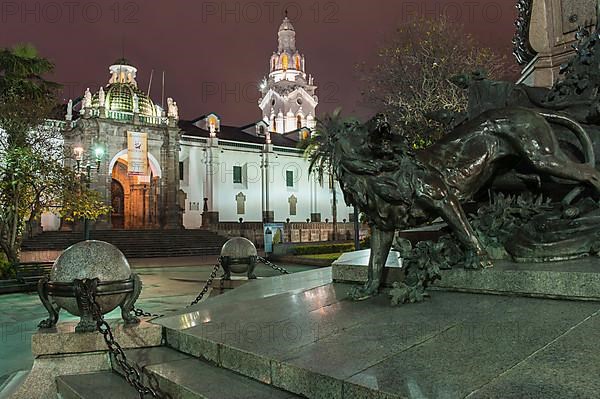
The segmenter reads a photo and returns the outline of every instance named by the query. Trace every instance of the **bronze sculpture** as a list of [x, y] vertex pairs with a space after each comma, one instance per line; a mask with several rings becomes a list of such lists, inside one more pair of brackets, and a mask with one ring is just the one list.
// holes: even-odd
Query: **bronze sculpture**
[[[351, 292], [354, 299], [367, 298], [378, 293], [384, 263], [393, 244], [395, 231], [422, 224], [440, 215], [448, 225], [453, 235], [436, 242], [421, 242], [415, 246], [396, 240], [406, 262], [407, 282], [395, 285], [392, 294], [394, 303], [421, 300], [427, 286], [439, 277], [439, 268], [448, 266], [447, 258], [462, 258], [466, 268], [483, 268], [492, 266], [492, 258], [507, 256], [514, 260], [524, 259], [538, 261], [570, 258], [600, 251], [599, 207], [591, 197], [600, 193], [600, 173], [596, 168], [597, 137], [600, 111], [600, 29], [592, 33], [582, 28], [577, 34], [576, 55], [562, 70], [565, 77], [550, 90], [488, 80], [482, 72], [451, 78], [452, 82], [469, 91], [469, 106], [465, 114], [452, 114], [443, 111], [430, 116], [448, 125], [449, 134], [424, 150], [413, 150], [404, 142], [402, 132], [393, 132], [383, 116], [379, 115], [365, 124], [351, 123], [344, 132], [332, 136], [332, 164], [345, 196], [346, 203], [354, 205], [366, 215], [372, 229], [371, 250], [367, 284]], [[461, 204], [503, 178], [511, 175], [525, 180], [521, 193], [507, 197], [491, 194], [488, 210], [481, 206], [478, 214], [468, 218]], [[561, 201], [544, 197], [543, 193], [536, 197], [527, 195], [533, 186], [540, 186], [548, 179], [571, 190]], [[507, 215], [502, 206], [508, 204], [517, 211], [515, 215]], [[505, 238], [513, 235], [521, 237], [518, 243]], [[487, 250], [493, 247], [496, 256], [490, 257]], [[526, 172], [517, 174], [524, 163]], [[491, 217], [497, 223], [487, 223]], [[505, 217], [510, 223], [501, 223]]]
[[395, 230], [416, 225], [421, 221], [439, 216], [445, 220], [467, 251], [466, 267], [475, 268], [492, 266], [484, 247], [470, 225], [460, 202], [470, 198], [486, 185], [494, 174], [502, 168], [510, 168], [516, 161], [525, 160], [538, 172], [587, 184], [600, 193], [600, 173], [592, 166], [571, 161], [561, 151], [547, 118], [571, 124], [572, 129], [585, 138], [586, 133], [579, 124], [568, 118], [518, 107], [486, 111], [477, 118], [463, 123], [451, 133], [427, 149], [414, 152], [409, 149], [400, 136], [394, 134], [383, 116], [378, 116], [363, 126], [352, 129], [343, 137], [336, 137], [334, 149], [335, 171], [346, 197], [346, 202], [356, 205], [367, 214], [372, 228], [372, 251], [369, 266], [369, 282], [353, 294], [358, 300], [376, 294], [380, 284], [383, 265], [392, 244]]

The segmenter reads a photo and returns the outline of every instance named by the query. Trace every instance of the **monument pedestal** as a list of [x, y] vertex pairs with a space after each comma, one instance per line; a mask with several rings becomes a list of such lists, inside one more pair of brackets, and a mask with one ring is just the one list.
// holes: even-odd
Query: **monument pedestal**
[[[369, 259], [371, 250], [366, 249], [352, 252], [343, 253], [337, 260], [332, 263], [332, 277], [334, 282], [349, 283], [363, 283], [367, 281]], [[384, 286], [391, 286], [393, 282], [404, 280], [404, 272], [402, 269], [402, 260], [397, 251], [390, 251], [386, 263], [383, 274], [383, 282]]]
[[496, 261], [493, 268], [482, 270], [467, 270], [460, 268], [442, 271], [442, 278], [433, 284], [432, 289], [439, 290], [494, 294], [503, 295], [578, 300], [587, 300], [600, 301], [600, 257], [588, 257], [569, 261], [534, 263], [517, 263], [506, 261]]
[[[436, 290], [453, 291], [488, 294], [576, 300], [585, 300], [600, 301], [600, 257], [587, 257], [568, 261], [533, 263], [517, 263], [509, 261], [495, 261], [492, 268], [480, 270], [465, 269], [461, 267], [441, 271], [441, 280], [437, 280], [429, 289]], [[368, 265], [370, 250], [362, 250], [344, 254], [332, 264], [332, 277], [334, 282], [351, 283], [363, 283], [367, 281]], [[403, 281], [404, 275], [402, 261], [397, 252], [390, 251], [384, 271], [383, 285], [389, 287], [395, 282]]]
[[529, 19], [526, 12], [519, 19], [520, 25], [526, 27], [523, 33], [522, 41], [537, 54], [524, 68], [519, 83], [524, 83], [531, 86], [540, 87], [550, 87], [558, 80], [560, 65], [568, 61], [574, 54], [571, 46], [575, 41], [575, 33], [579, 26], [586, 26], [590, 24], [596, 24], [596, 0], [527, 0], [522, 2], [524, 7], [530, 14]]
[[[391, 307], [386, 294], [358, 302], [349, 301], [347, 294], [353, 286], [331, 282], [331, 268], [323, 268], [266, 279], [249, 284], [195, 306], [153, 321], [164, 326], [168, 346], [197, 359], [154, 365], [149, 369], [164, 377], [160, 384], [172, 393], [181, 391], [171, 380], [191, 391], [192, 385], [182, 384], [184, 380], [199, 381], [195, 388], [211, 386], [194, 367], [204, 367], [206, 359], [231, 381], [233, 375], [262, 383], [261, 394], [252, 397], [293, 397], [349, 399], [360, 398], [524, 398], [597, 397], [600, 366], [595, 348], [600, 304], [593, 302], [541, 299], [436, 291], [422, 303]], [[267, 396], [267, 388], [280, 389], [278, 396]]]

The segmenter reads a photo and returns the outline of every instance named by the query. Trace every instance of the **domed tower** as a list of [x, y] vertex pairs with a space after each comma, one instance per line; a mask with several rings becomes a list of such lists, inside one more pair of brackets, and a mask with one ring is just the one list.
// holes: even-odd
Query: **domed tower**
[[110, 77], [108, 85], [102, 88], [92, 96], [91, 103], [91, 108], [102, 110], [107, 118], [117, 119], [121, 119], [125, 118], [129, 115], [138, 114], [148, 121], [152, 121], [156, 117], [162, 116], [162, 109], [154, 104], [151, 98], [139, 88], [136, 80], [137, 70], [128, 60], [122, 58], [117, 60], [109, 67]]
[[312, 129], [315, 125], [315, 109], [319, 101], [315, 93], [316, 87], [313, 83], [313, 78], [305, 72], [305, 56], [296, 49], [296, 33], [293, 25], [286, 14], [278, 30], [278, 50], [272, 54], [269, 64], [269, 76], [264, 78], [260, 86], [261, 96], [259, 104], [263, 114], [263, 119], [269, 126], [270, 132], [281, 133], [286, 133], [307, 128]]

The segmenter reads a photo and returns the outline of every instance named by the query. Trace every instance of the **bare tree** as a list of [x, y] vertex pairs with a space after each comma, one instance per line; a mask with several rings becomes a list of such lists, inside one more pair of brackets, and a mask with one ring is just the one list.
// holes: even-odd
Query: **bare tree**
[[374, 67], [368, 67], [365, 63], [358, 66], [364, 85], [364, 99], [388, 116], [390, 122], [397, 131], [401, 132], [417, 147], [425, 147], [440, 137], [444, 130], [441, 125], [428, 119], [425, 114], [433, 111], [444, 110], [459, 112], [466, 110], [467, 99], [464, 91], [454, 86], [448, 79], [460, 74], [484, 70], [491, 79], [511, 79], [516, 75], [509, 56], [501, 56], [482, 46], [471, 35], [466, 34], [462, 25], [453, 23], [442, 17], [437, 19], [418, 18], [399, 27], [391, 38], [377, 52], [378, 61]]

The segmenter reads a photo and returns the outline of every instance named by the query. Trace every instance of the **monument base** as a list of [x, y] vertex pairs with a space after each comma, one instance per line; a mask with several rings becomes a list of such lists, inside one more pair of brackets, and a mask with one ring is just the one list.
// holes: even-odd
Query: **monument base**
[[[175, 360], [165, 357], [161, 365], [155, 360], [149, 370], [158, 375], [162, 386], [171, 393], [204, 389], [211, 384], [205, 379], [193, 386], [207, 360], [231, 380], [231, 376], [244, 377], [260, 383], [261, 394], [252, 397], [305, 397], [314, 399], [391, 398], [425, 397], [430, 398], [532, 398], [597, 397], [600, 366], [594, 348], [599, 324], [597, 303], [447, 292], [435, 292], [422, 303], [391, 307], [386, 294], [358, 302], [351, 302], [346, 295], [352, 285], [331, 282], [331, 268], [315, 270], [270, 278], [246, 285], [183, 311], [152, 321], [165, 327], [167, 345], [174, 349], [169, 356], [183, 353], [199, 359]], [[267, 391], [268, 387], [286, 391], [277, 396]], [[220, 381], [212, 379], [213, 386], [221, 387]]]
[[[332, 264], [332, 277], [334, 282], [357, 283], [363, 283], [367, 281], [368, 267], [371, 249], [360, 250], [344, 253], [335, 261]], [[404, 277], [404, 273], [402, 269], [402, 260], [397, 252], [391, 251], [389, 252], [383, 274], [384, 285], [389, 286], [396, 281], [403, 281]]]
[[537, 263], [517, 263], [506, 261], [496, 261], [493, 268], [482, 270], [467, 270], [460, 268], [442, 271], [442, 279], [433, 284], [432, 289], [503, 295], [510, 295], [577, 300], [591, 300], [600, 301], [600, 257], [588, 257], [568, 261]]
[[[587, 257], [568, 261], [535, 263], [517, 263], [509, 261], [495, 261], [492, 268], [481, 270], [472, 270], [459, 267], [441, 271], [441, 279], [435, 282], [431, 289], [438, 290], [504, 295], [577, 300], [589, 300], [600, 301], [600, 257]], [[369, 250], [363, 250], [344, 254], [332, 264], [333, 282], [363, 283], [367, 281]], [[402, 262], [396, 252], [391, 251], [384, 270], [383, 285], [389, 287], [395, 282], [403, 281], [404, 277]]]

